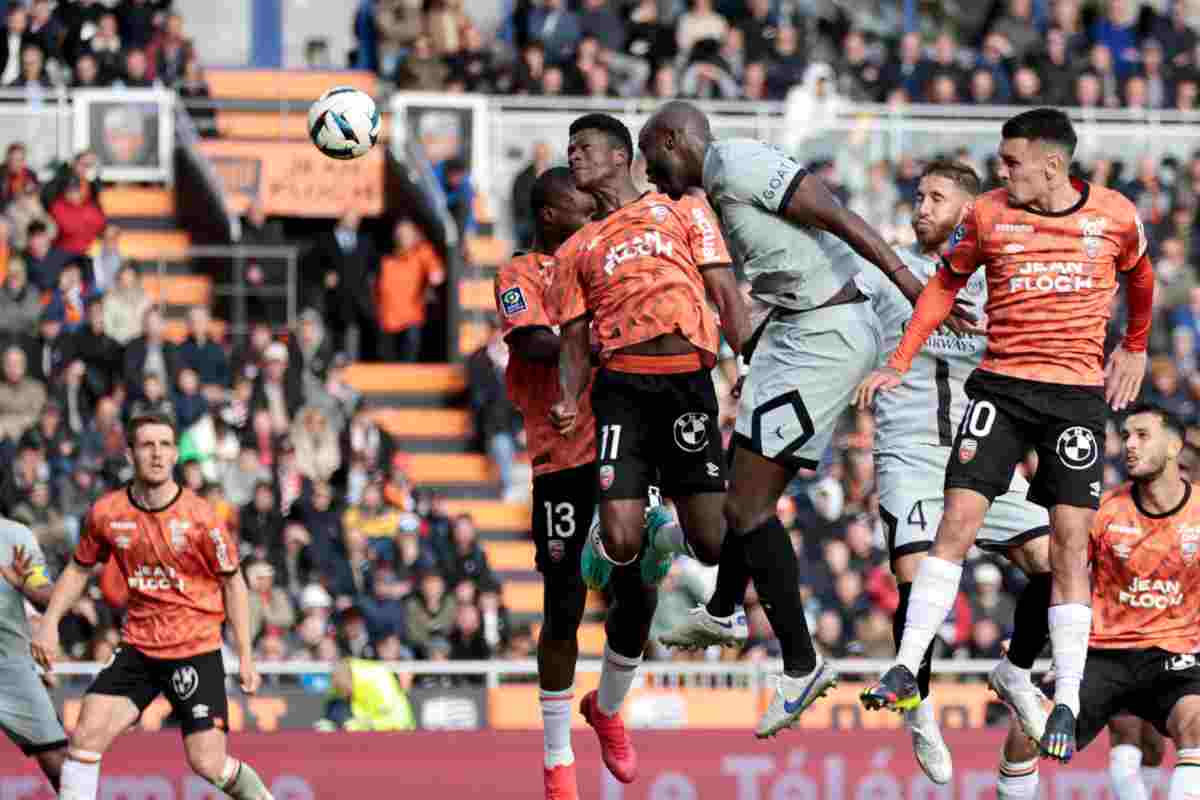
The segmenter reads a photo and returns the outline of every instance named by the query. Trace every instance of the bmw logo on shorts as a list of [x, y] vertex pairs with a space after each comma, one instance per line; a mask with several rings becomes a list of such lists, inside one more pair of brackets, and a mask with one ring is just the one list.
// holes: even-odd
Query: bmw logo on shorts
[[1096, 439], [1090, 430], [1081, 426], [1073, 426], [1063, 431], [1058, 438], [1056, 448], [1057, 453], [1064, 466], [1074, 470], [1082, 470], [1091, 467], [1098, 459], [1099, 450]]
[[172, 689], [180, 700], [185, 700], [191, 696], [195, 692], [198, 687], [199, 680], [197, 671], [192, 665], [185, 665], [176, 669], [172, 675], [171, 680]]
[[676, 443], [682, 450], [692, 453], [699, 452], [704, 449], [708, 441], [707, 419], [708, 415], [702, 412], [688, 412], [678, 417], [674, 424], [674, 438]]

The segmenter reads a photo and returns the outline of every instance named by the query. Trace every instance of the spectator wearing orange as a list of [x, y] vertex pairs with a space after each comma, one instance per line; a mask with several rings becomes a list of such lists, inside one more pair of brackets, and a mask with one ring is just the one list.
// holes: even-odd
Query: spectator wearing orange
[[401, 512], [385, 502], [380, 482], [374, 480], [363, 489], [361, 501], [346, 510], [342, 519], [344, 531], [354, 531], [366, 537], [372, 550], [380, 560], [390, 562], [394, 560], [394, 549], [393, 538], [399, 525]]
[[445, 272], [443, 262], [429, 242], [422, 237], [412, 220], [402, 219], [396, 222], [394, 229], [395, 246], [392, 254], [382, 259], [376, 290], [379, 323], [382, 334], [379, 347], [382, 360], [412, 362], [419, 358], [421, 347], [421, 333], [425, 320], [425, 298], [428, 290], [445, 282]]
[[58, 238], [54, 246], [66, 252], [79, 255], [86, 255], [106, 228], [107, 220], [99, 205], [86, 195], [83, 182], [75, 175], [68, 180], [64, 193], [51, 204], [49, 211], [59, 229]]

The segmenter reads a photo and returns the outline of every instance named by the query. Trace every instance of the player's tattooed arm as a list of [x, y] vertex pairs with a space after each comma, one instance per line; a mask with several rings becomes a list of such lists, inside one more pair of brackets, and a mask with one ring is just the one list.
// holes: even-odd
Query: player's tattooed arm
[[514, 330], [509, 335], [507, 341], [514, 354], [526, 361], [547, 364], [556, 363], [559, 359], [561, 347], [561, 338], [548, 328], [539, 326], [529, 326]]
[[571, 431], [578, 415], [578, 400], [585, 388], [590, 370], [589, 318], [582, 316], [561, 326], [561, 347], [559, 363], [560, 400], [552, 406], [550, 414], [553, 425], [564, 436]]
[[705, 268], [701, 273], [708, 296], [716, 307], [720, 318], [721, 328], [726, 340], [735, 353], [741, 354], [743, 345], [750, 334], [750, 322], [744, 300], [731, 266]]

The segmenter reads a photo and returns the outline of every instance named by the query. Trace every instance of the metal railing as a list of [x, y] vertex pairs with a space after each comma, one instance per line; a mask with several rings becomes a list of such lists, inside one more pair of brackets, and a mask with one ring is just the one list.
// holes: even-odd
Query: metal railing
[[[693, 662], [647, 661], [638, 667], [641, 675], [682, 679], [707, 677], [754, 688], [770, 687], [783, 668], [780, 659], [752, 662]], [[531, 659], [515, 661], [496, 660], [435, 662], [417, 660], [379, 662], [396, 672], [425, 675], [483, 676], [489, 689], [499, 686], [504, 678], [526, 678], [537, 675], [537, 661]], [[332, 672], [334, 663], [322, 661], [266, 661], [255, 664], [260, 674], [285, 676], [326, 675]], [[979, 676], [988, 674], [997, 664], [992, 660], [937, 659], [932, 662], [934, 675]], [[842, 675], [876, 676], [887, 670], [894, 662], [880, 659], [838, 659], [831, 662]], [[106, 665], [99, 662], [63, 662], [54, 665], [54, 674], [66, 676], [93, 676]], [[576, 672], [598, 674], [603, 662], [597, 658], [578, 661]], [[1048, 659], [1034, 663], [1033, 672], [1047, 672], [1051, 665]], [[225, 666], [227, 674], [237, 675], [237, 659], [226, 659]]]

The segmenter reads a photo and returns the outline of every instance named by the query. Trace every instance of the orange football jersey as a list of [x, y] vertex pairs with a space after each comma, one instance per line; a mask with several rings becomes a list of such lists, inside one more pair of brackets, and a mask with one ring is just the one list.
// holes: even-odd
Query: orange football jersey
[[[507, 394], [523, 415], [534, 476], [580, 466], [595, 461], [595, 427], [591, 409], [590, 391], [585, 391], [579, 399], [579, 417], [570, 434], [564, 437], [555, 430], [549, 419], [550, 408], [560, 396], [558, 363], [549, 364], [526, 361], [512, 351], [506, 371]], [[558, 265], [554, 257], [536, 253], [525, 253], [516, 256], [500, 269], [493, 284], [502, 333], [506, 339], [513, 331], [530, 327], [544, 327], [557, 331], [561, 318], [547, 297]]]
[[987, 315], [988, 349], [980, 369], [1029, 380], [1072, 385], [1102, 385], [1105, 331], [1117, 285], [1117, 273], [1131, 270], [1146, 253], [1146, 239], [1134, 205], [1116, 191], [1077, 180], [1073, 184], [1083, 195], [1078, 205], [1068, 211], [1050, 215], [1011, 205], [1004, 188], [978, 196], [955, 235], [957, 242], [944, 258], [950, 271], [964, 276], [984, 265], [988, 283]]
[[165, 659], [182, 658], [219, 649], [225, 612], [221, 579], [239, 569], [237, 545], [208, 502], [185, 488], [162, 510], [151, 511], [136, 505], [127, 488], [107, 493], [96, 502], [89, 513], [73, 558], [84, 568], [113, 558], [129, 588], [127, 613], [122, 635], [124, 642], [151, 657]]
[[716, 316], [710, 307], [701, 273], [704, 268], [730, 264], [731, 258], [712, 209], [704, 199], [687, 196], [676, 202], [663, 194], [648, 192], [636, 201], [581, 229], [556, 252], [559, 268], [552, 290], [555, 304], [564, 323], [591, 313], [593, 336], [603, 362], [617, 350], [667, 334], [680, 334], [701, 351], [706, 366], [715, 363], [719, 340]]
[[1089, 547], [1093, 578], [1093, 619], [1090, 646], [1103, 649], [1136, 649], [1159, 648], [1175, 653], [1190, 654], [1200, 651], [1200, 495], [1189, 482], [1183, 503], [1174, 513], [1158, 516], [1147, 515], [1138, 505], [1135, 485], [1128, 483], [1105, 493], [1092, 528]]

